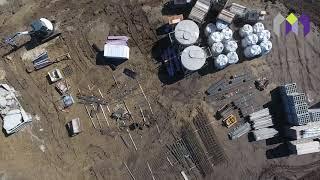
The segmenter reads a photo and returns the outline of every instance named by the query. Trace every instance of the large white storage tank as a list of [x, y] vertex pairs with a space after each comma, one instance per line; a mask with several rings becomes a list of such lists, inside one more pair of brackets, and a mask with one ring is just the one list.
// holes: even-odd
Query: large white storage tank
[[220, 56], [215, 57], [214, 62], [215, 67], [218, 69], [222, 69], [227, 66], [228, 62], [228, 59], [226, 55], [222, 54], [218, 55]]
[[248, 58], [252, 58], [261, 54], [261, 49], [259, 45], [251, 45], [253, 46], [249, 46], [245, 48], [244, 53], [245, 57]]
[[181, 58], [181, 62], [184, 68], [188, 69], [186, 70], [194, 71], [200, 69], [205, 63], [207, 56], [206, 58], [206, 54], [204, 50], [198, 46], [189, 46], [182, 51]]
[[258, 36], [256, 34], [252, 34], [245, 37], [245, 38], [241, 40], [242, 47], [245, 47], [257, 44], [259, 39], [258, 40]]
[[198, 25], [194, 22], [190, 20], [184, 20], [180, 22], [179, 22], [175, 28], [175, 32], [174, 34], [175, 38], [179, 44], [186, 46], [192, 45], [192, 44], [196, 43], [199, 37], [199, 29]]
[[211, 33], [215, 32], [216, 30], [217, 32], [217, 28], [215, 24], [211, 23], [207, 24], [207, 25], [204, 30], [205, 36], [208, 37], [212, 34]]
[[211, 51], [214, 57], [215, 56], [216, 56], [222, 53], [224, 49], [224, 45], [220, 42], [215, 42], [217, 43], [213, 43], [213, 45], [211, 47]]
[[227, 52], [233, 52], [237, 50], [238, 46], [236, 41], [230, 40], [232, 41], [228, 41], [224, 43], [225, 48], [225, 52], [229, 53]]
[[272, 43], [269, 41], [263, 41], [260, 43], [261, 53], [262, 55], [266, 55], [267, 54], [271, 51], [272, 47]]
[[258, 33], [264, 30], [265, 29], [264, 25], [260, 22], [256, 23], [253, 27], [253, 33]]
[[239, 33], [241, 37], [245, 37], [253, 33], [253, 27], [251, 25], [247, 24], [244, 25], [244, 26], [240, 28]]
[[268, 30], [262, 30], [261, 32], [257, 33], [257, 34], [259, 41], [260, 42], [264, 41], [268, 41], [270, 39], [271, 35], [270, 31]]
[[239, 60], [239, 58], [236, 52], [229, 52], [227, 55], [229, 65], [230, 64], [234, 64], [238, 62]]
[[222, 33], [224, 37], [223, 41], [228, 41], [232, 39], [233, 33], [231, 29], [227, 27], [227, 28], [224, 29], [220, 32]]
[[208, 44], [211, 46], [214, 44], [212, 43], [221, 42], [223, 39], [224, 38], [222, 33], [220, 32], [215, 32], [211, 33], [211, 34], [208, 39]]

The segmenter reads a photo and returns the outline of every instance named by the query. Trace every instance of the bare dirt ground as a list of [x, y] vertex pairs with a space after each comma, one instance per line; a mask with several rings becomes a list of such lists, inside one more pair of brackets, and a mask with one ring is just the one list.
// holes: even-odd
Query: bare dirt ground
[[[205, 91], [212, 83], [225, 76], [250, 70], [256, 77], [267, 76], [271, 81], [270, 90], [283, 83], [296, 82], [307, 95], [311, 106], [320, 101], [320, 63], [320, 40], [316, 25], [312, 25], [312, 31], [307, 37], [291, 35], [279, 37], [273, 35], [272, 40], [274, 47], [270, 54], [257, 60], [229, 66], [225, 70], [204, 75], [194, 74], [169, 86], [160, 80], [159, 66], [153, 58], [151, 53], [153, 45], [159, 38], [156, 34], [156, 29], [165, 23], [161, 13], [164, 2], [155, 0], [68, 0], [18, 0], [0, 1], [0, 37], [5, 37], [17, 31], [25, 30], [33, 19], [44, 17], [56, 20], [58, 31], [62, 32], [62, 36], [31, 50], [27, 51], [24, 47], [6, 57], [0, 58], [1, 82], [10, 84], [21, 93], [23, 105], [27, 111], [33, 114], [33, 124], [20, 132], [8, 137], [0, 135], [0, 179], [122, 179], [131, 179], [126, 164], [136, 179], [152, 179], [150, 170], [151, 168], [155, 179], [182, 179], [180, 166], [171, 166], [165, 157], [167, 150], [166, 145], [175, 142], [181, 126], [192, 119], [196, 106], [204, 109], [227, 156], [227, 163], [214, 167], [212, 174], [205, 177], [205, 179], [246, 179], [311, 179], [318, 176], [316, 172], [320, 162], [320, 153], [269, 159], [266, 152], [276, 150], [278, 145], [268, 145], [264, 142], [249, 143], [246, 136], [234, 141], [228, 140], [226, 128], [213, 118], [215, 107], [205, 102]], [[65, 75], [71, 86], [71, 94], [75, 97], [79, 89], [83, 94], [99, 96], [99, 88], [108, 101], [111, 110], [117, 106], [125, 104], [132, 114], [132, 122], [142, 122], [139, 106], [142, 108], [147, 120], [151, 122], [151, 127], [138, 131], [131, 131], [132, 137], [136, 143], [137, 150], [133, 147], [128, 133], [118, 128], [116, 122], [109, 117], [110, 128], [99, 112], [101, 128], [94, 129], [83, 105], [76, 104], [67, 112], [62, 112], [55, 107], [60, 96], [46, 78], [46, 72], [56, 67], [63, 69], [68, 66], [72, 68], [72, 73]], [[95, 42], [101, 49], [108, 35], [129, 35], [130, 60], [123, 64], [115, 71], [101, 63], [91, 45]], [[72, 60], [56, 64], [42, 70], [28, 74], [25, 70], [25, 65], [31, 62], [34, 57], [46, 50], [52, 58], [67, 52], [71, 54]], [[283, 4], [248, 0], [234, 0], [250, 7], [259, 7], [269, 12], [265, 23], [268, 29], [272, 29], [272, 19], [279, 11], [285, 15], [289, 11]], [[80, 117], [85, 132], [73, 138], [69, 137], [64, 124], [75, 117]], [[146, 102], [137, 81], [129, 78], [122, 73], [124, 67], [135, 70], [139, 75], [138, 80], [151, 104], [151, 110]], [[315, 21], [320, 19], [316, 6], [311, 6], [305, 3], [301, 6], [294, 6], [298, 12], [307, 10]], [[270, 100], [270, 94], [266, 91], [260, 94], [262, 101], [261, 106]], [[188, 172], [191, 179], [203, 179], [193, 171]], [[0, 53], [3, 54], [11, 50], [2, 46]], [[28, 38], [22, 38], [21, 43], [26, 42]], [[99, 127], [96, 117], [94, 123]], [[108, 116], [112, 115], [105, 109]]]

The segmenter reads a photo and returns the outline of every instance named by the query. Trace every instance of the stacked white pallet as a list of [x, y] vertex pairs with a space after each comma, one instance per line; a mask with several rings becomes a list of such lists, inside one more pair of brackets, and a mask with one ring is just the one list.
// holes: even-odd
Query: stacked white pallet
[[320, 137], [320, 122], [311, 122], [305, 125], [299, 126], [289, 126], [285, 128], [285, 133], [286, 137], [294, 139], [312, 138], [316, 138]]
[[191, 11], [190, 16], [189, 14], [189, 19], [191, 19], [199, 23], [202, 23], [209, 10], [211, 5], [211, 1], [209, 0], [197, 0], [196, 4], [194, 6]]
[[319, 152], [320, 150], [320, 143], [317, 141], [310, 140], [304, 139], [302, 140], [290, 141], [288, 145], [289, 150], [293, 153], [297, 155], [309, 154], [312, 153]]
[[253, 133], [254, 138], [257, 142], [258, 141], [267, 139], [272, 138], [278, 135], [278, 131], [273, 128], [263, 128], [261, 129], [252, 131]]
[[255, 130], [264, 128], [269, 127], [274, 125], [273, 122], [272, 116], [270, 115], [268, 116], [266, 116], [262, 118], [252, 121], [251, 120], [252, 128]]
[[266, 108], [265, 109], [255, 112], [249, 115], [250, 122], [252, 126], [253, 129], [256, 130], [272, 126], [274, 125], [273, 122], [272, 116], [269, 114], [269, 110], [270, 109]]

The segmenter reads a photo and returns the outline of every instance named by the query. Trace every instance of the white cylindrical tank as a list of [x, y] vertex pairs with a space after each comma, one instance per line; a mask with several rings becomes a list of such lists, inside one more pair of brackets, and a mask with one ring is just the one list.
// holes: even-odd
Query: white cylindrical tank
[[188, 46], [193, 44], [198, 41], [200, 31], [198, 25], [194, 22], [190, 20], [182, 20], [184, 21], [180, 21], [175, 28], [175, 33], [174, 31], [175, 38], [179, 44], [186, 46]]
[[260, 42], [264, 41], [268, 41], [270, 39], [271, 35], [271, 34], [269, 30], [262, 30], [261, 32], [257, 33], [259, 41]]
[[253, 33], [258, 33], [265, 29], [264, 26], [261, 22], [257, 22], [253, 27]]
[[272, 43], [269, 41], [262, 41], [260, 44], [261, 52], [262, 50], [261, 54], [263, 55], [267, 54], [271, 51], [272, 47]]
[[227, 66], [228, 62], [228, 59], [226, 55], [222, 54], [218, 55], [220, 56], [215, 57], [214, 64], [217, 69], [222, 69]]
[[242, 47], [245, 47], [257, 44], [258, 42], [258, 36], [256, 34], [252, 34], [245, 37], [245, 38], [241, 40]]
[[217, 29], [221, 31], [222, 30], [228, 27], [228, 23], [225, 22], [220, 20], [218, 20], [217, 19], [216, 24]]
[[228, 41], [232, 39], [233, 33], [231, 29], [227, 27], [227, 28], [224, 29], [220, 32], [222, 33], [224, 37], [223, 41]]
[[238, 62], [239, 60], [239, 58], [236, 52], [229, 52], [227, 55], [229, 65], [230, 64], [234, 64]]
[[244, 26], [240, 28], [239, 33], [241, 37], [245, 37], [253, 33], [253, 29], [251, 25], [247, 24], [244, 25]]
[[195, 71], [201, 68], [205, 63], [207, 57], [205, 51], [201, 48], [198, 46], [189, 46], [182, 51], [181, 58], [181, 62], [184, 68], [191, 71]]
[[209, 37], [211, 33], [215, 32], [216, 30], [217, 32], [217, 28], [215, 24], [211, 23], [207, 24], [207, 26], [205, 28], [204, 32], [206, 37]]
[[220, 42], [215, 42], [217, 43], [213, 43], [213, 46], [212, 44], [211, 49], [213, 56], [217, 56], [217, 55], [221, 54], [224, 49], [224, 45]]
[[238, 46], [236, 41], [230, 40], [232, 41], [228, 41], [224, 43], [225, 48], [224, 48], [226, 52], [235, 52], [237, 50]]
[[249, 46], [245, 48], [244, 53], [245, 57], [248, 58], [252, 58], [261, 54], [261, 49], [259, 45], [251, 45], [253, 46]]
[[221, 42], [223, 39], [224, 38], [222, 33], [220, 32], [215, 32], [211, 33], [211, 34], [208, 39], [208, 44], [211, 46], [214, 44], [212, 43]]

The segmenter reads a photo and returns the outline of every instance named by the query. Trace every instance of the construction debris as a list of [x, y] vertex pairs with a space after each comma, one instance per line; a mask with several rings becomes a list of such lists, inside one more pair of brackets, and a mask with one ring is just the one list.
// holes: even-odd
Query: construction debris
[[20, 130], [29, 123], [32, 122], [32, 118], [30, 114], [26, 113], [17, 98], [17, 93], [14, 88], [6, 84], [0, 84], [0, 112], [3, 119], [3, 127], [5, 131], [7, 134], [11, 134], [19, 131]]
[[259, 79], [255, 81], [255, 87], [260, 91], [262, 91], [266, 89], [269, 84], [269, 80], [265, 78], [261, 79]]
[[91, 95], [92, 96], [86, 96], [78, 94], [77, 97], [80, 101], [78, 102], [81, 104], [97, 104], [106, 105], [107, 103], [107, 102], [104, 98]]

